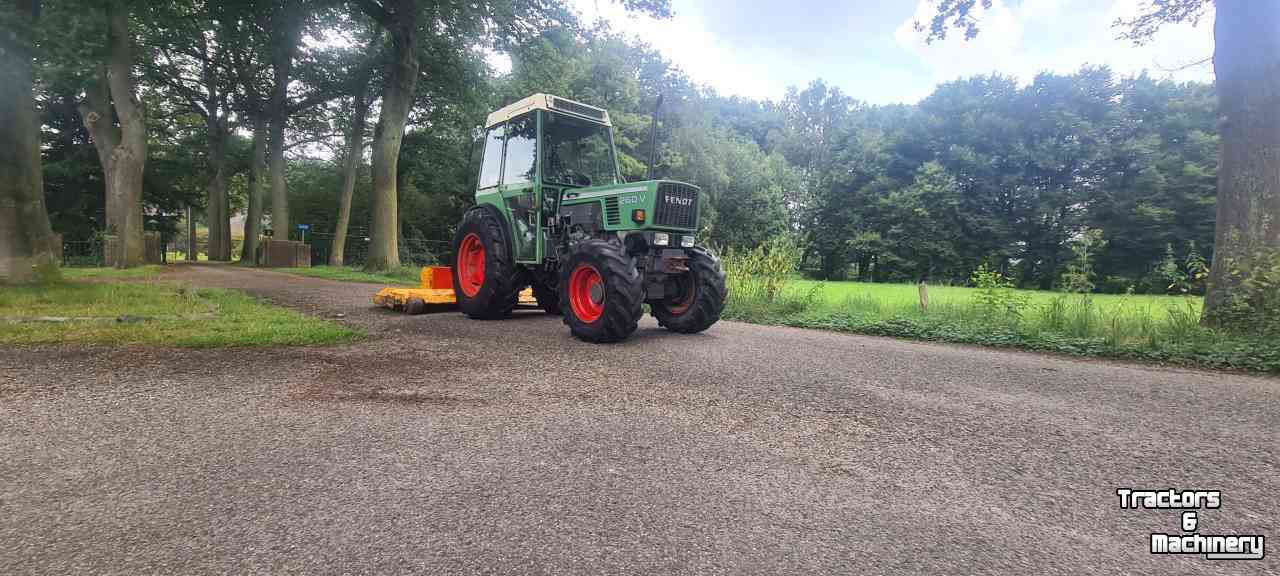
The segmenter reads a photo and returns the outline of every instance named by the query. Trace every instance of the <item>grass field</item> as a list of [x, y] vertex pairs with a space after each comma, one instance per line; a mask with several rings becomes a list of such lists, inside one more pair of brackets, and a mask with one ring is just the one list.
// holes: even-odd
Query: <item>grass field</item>
[[352, 267], [315, 266], [308, 268], [277, 268], [272, 270], [299, 275], [341, 281], [370, 283], [405, 286], [418, 286], [420, 282], [419, 275], [422, 267], [414, 266], [403, 266], [396, 270], [375, 273]]
[[[882, 284], [855, 282], [826, 282], [798, 279], [791, 282], [790, 288], [801, 293], [818, 290], [820, 307], [836, 310], [855, 310], [861, 313], [873, 313], [885, 318], [920, 313], [919, 286], [912, 284]], [[1093, 294], [1089, 298], [1099, 314], [1107, 317], [1118, 315], [1134, 321], [1142, 321], [1143, 316], [1157, 323], [1167, 319], [1170, 309], [1176, 309], [1178, 314], [1188, 311], [1199, 317], [1203, 299], [1197, 296]], [[977, 289], [969, 287], [930, 285], [927, 290], [930, 310], [936, 313], [964, 312], [973, 305]], [[1052, 305], [1064, 293], [1033, 290], [1014, 290], [1014, 294], [1026, 299], [1026, 306], [1033, 309]]]
[[193, 347], [327, 344], [351, 341], [361, 337], [358, 332], [338, 324], [267, 304], [240, 292], [216, 289], [195, 289], [177, 282], [155, 281], [164, 271], [159, 265], [127, 270], [97, 269], [64, 269], [64, 281], [44, 286], [7, 287], [0, 291], [0, 344], [97, 343], [136, 343]]
[[1005, 289], [986, 290], [964, 287], [930, 286], [928, 311], [921, 309], [918, 285], [845, 282], [821, 282], [794, 278], [775, 284], [772, 299], [764, 282], [730, 272], [730, 297], [724, 317], [744, 321], [928, 340], [1052, 351], [1076, 355], [1131, 358], [1190, 365], [1280, 372], [1280, 343], [1261, 336], [1223, 333], [1203, 328], [1198, 323], [1203, 300], [1195, 296], [1069, 294], [1057, 292]]

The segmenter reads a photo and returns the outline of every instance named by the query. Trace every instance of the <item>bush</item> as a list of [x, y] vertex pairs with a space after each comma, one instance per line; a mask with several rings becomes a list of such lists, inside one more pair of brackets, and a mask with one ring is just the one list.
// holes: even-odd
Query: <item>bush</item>
[[975, 304], [985, 312], [987, 317], [993, 319], [1001, 317], [1016, 319], [1020, 318], [1027, 301], [1024, 295], [1015, 290], [1014, 283], [998, 271], [990, 270], [983, 263], [971, 274], [970, 281], [978, 289], [974, 295]]
[[722, 262], [726, 275], [730, 301], [740, 304], [757, 303], [773, 303], [785, 289], [789, 281], [797, 270], [804, 251], [800, 243], [790, 235], [778, 235], [747, 252], [739, 252], [731, 249], [726, 252]]

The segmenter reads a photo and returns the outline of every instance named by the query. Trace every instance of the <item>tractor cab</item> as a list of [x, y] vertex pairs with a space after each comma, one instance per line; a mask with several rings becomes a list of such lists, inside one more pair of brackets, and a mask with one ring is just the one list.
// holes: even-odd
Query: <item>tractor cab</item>
[[534, 94], [491, 113], [486, 120], [483, 153], [477, 181], [476, 206], [466, 213], [455, 240], [454, 287], [461, 310], [476, 318], [502, 317], [510, 312], [520, 288], [531, 286], [540, 306], [551, 313], [563, 313], [575, 336], [598, 342], [622, 340], [635, 329], [642, 303], [648, 303], [661, 324], [677, 331], [697, 332], [716, 322], [723, 307], [724, 284], [718, 258], [696, 244], [700, 190], [691, 184], [662, 180], [624, 183], [620, 175], [609, 113], [603, 109], [548, 94]]

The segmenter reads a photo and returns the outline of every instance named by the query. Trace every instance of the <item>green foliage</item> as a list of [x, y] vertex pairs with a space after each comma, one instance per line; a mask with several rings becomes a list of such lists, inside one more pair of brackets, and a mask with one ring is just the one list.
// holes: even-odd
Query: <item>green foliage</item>
[[1095, 287], [1094, 280], [1093, 254], [1107, 243], [1103, 238], [1101, 230], [1091, 229], [1085, 231], [1071, 243], [1070, 248], [1074, 258], [1067, 265], [1060, 279], [1060, 285], [1063, 290], [1068, 292], [1086, 294], [1092, 292]]
[[796, 271], [803, 253], [803, 246], [791, 235], [778, 235], [750, 250], [742, 251], [730, 248], [725, 253], [722, 264], [725, 269], [730, 301], [774, 303], [784, 292], [789, 281]]
[[988, 269], [986, 265], [982, 264], [972, 272], [970, 279], [971, 284], [977, 289], [974, 293], [974, 302], [991, 318], [1019, 318], [1026, 303], [1026, 296], [1015, 290], [1015, 284], [998, 271]]
[[1257, 249], [1240, 258], [1227, 259], [1224, 263], [1230, 276], [1229, 281], [1236, 284], [1227, 305], [1218, 311], [1217, 317], [1211, 319], [1215, 325], [1234, 332], [1272, 338], [1280, 337], [1280, 250]]

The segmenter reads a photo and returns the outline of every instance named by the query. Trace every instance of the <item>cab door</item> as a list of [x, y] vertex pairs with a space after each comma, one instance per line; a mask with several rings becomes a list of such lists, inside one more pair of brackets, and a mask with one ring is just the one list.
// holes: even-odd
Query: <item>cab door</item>
[[541, 209], [538, 200], [538, 126], [536, 112], [531, 112], [509, 121], [506, 128], [506, 142], [500, 191], [505, 206], [511, 217], [511, 230], [513, 238], [513, 250], [517, 263], [535, 263], [539, 261]]

